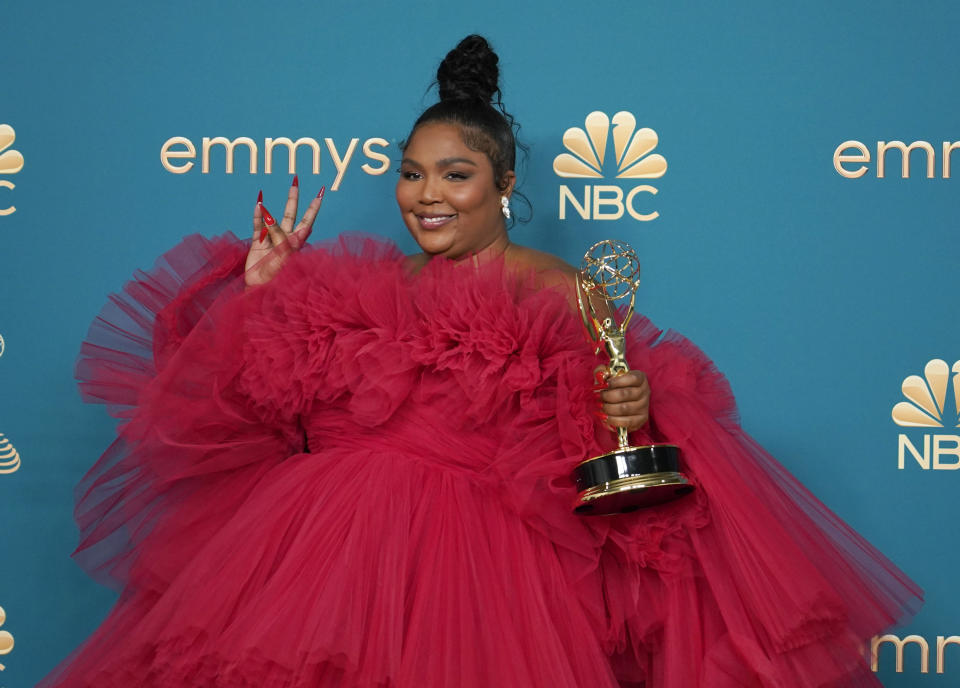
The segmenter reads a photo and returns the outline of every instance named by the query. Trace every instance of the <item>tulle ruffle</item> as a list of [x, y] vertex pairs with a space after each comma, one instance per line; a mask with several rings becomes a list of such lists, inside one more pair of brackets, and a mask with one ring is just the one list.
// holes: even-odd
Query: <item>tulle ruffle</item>
[[729, 385], [693, 343], [635, 316], [628, 356], [652, 381], [652, 423], [634, 441], [669, 441], [682, 446], [684, 469], [700, 489], [683, 501], [624, 516], [586, 519], [572, 514], [570, 470], [577, 462], [611, 448], [612, 438], [592, 417], [591, 372], [597, 362], [585, 342], [567, 293], [495, 262], [480, 266], [435, 260], [413, 276], [394, 246], [374, 239], [348, 238], [294, 256], [270, 285], [245, 291], [242, 284], [243, 245], [230, 236], [209, 241], [193, 236], [132, 282], [93, 326], [78, 368], [86, 396], [110, 404], [124, 421], [117, 441], [85, 479], [77, 496], [83, 537], [77, 560], [123, 589], [117, 606], [99, 631], [41, 685], [86, 686], [610, 686], [878, 686], [863, 660], [861, 642], [916, 610], [921, 593], [900, 571], [832, 514], [740, 429]]

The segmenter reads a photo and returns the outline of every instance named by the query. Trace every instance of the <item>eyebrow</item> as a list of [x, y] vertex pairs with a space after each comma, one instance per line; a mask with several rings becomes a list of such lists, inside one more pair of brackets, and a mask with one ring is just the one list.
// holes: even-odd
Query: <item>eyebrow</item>
[[[452, 165], [461, 163], [470, 165], [476, 167], [477, 165], [475, 162], [469, 159], [460, 157], [454, 157], [450, 158], [445, 158], [437, 161], [436, 166], [439, 168], [444, 168]], [[410, 158], [404, 157], [401, 164], [410, 164], [419, 167], [424, 167], [420, 163]]]

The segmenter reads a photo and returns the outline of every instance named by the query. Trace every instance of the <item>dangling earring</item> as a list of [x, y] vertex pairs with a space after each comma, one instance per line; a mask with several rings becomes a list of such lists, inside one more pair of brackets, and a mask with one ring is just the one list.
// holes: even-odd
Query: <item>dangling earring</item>
[[501, 209], [503, 214], [506, 219], [510, 219], [511, 215], [511, 211], [509, 205], [509, 199], [505, 196], [501, 196]]

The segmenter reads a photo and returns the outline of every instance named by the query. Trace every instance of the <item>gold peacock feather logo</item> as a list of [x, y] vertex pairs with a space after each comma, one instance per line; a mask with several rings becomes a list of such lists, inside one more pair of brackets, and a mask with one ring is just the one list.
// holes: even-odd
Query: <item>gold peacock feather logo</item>
[[618, 112], [611, 118], [601, 111], [594, 111], [586, 116], [584, 128], [574, 127], [567, 129], [563, 136], [563, 144], [569, 152], [558, 155], [553, 162], [553, 170], [559, 177], [578, 178], [602, 178], [611, 124], [613, 123], [612, 133], [616, 173], [616, 178], [659, 178], [665, 174], [667, 167], [666, 159], [660, 154], [650, 154], [658, 144], [658, 135], [653, 129], [647, 128], [636, 129], [636, 119], [631, 113], [624, 111]]
[[[917, 375], [911, 375], [905, 378], [902, 384], [902, 391], [907, 400], [897, 403], [892, 410], [892, 418], [897, 425], [908, 427], [944, 427], [944, 412], [948, 389], [953, 373], [952, 384], [955, 408], [960, 414], [960, 360], [956, 361], [951, 368], [943, 359], [933, 359], [927, 363], [924, 369], [924, 377]], [[960, 427], [959, 421], [955, 427]]]
[[4, 435], [0, 432], [0, 474], [7, 474], [15, 472], [19, 469], [21, 462], [20, 455], [16, 449]]
[[[14, 637], [8, 632], [4, 630], [0, 630], [0, 656], [8, 654], [13, 650], [14, 644]], [[6, 614], [2, 607], [0, 607], [0, 626], [2, 626], [6, 619]], [[4, 665], [0, 663], [0, 671], [6, 669]]]
[[9, 124], [0, 124], [0, 174], [14, 174], [19, 172], [24, 166], [24, 160], [23, 156], [19, 151], [13, 150], [7, 150], [15, 141], [16, 137], [14, 129]]

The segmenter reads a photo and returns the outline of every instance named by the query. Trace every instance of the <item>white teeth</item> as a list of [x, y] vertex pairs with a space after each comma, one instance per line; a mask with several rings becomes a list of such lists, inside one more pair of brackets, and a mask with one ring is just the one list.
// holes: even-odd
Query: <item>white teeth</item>
[[455, 215], [446, 215], [444, 216], [439, 216], [429, 217], [421, 216], [419, 219], [424, 226], [431, 227], [439, 226], [447, 222], [452, 219]]

